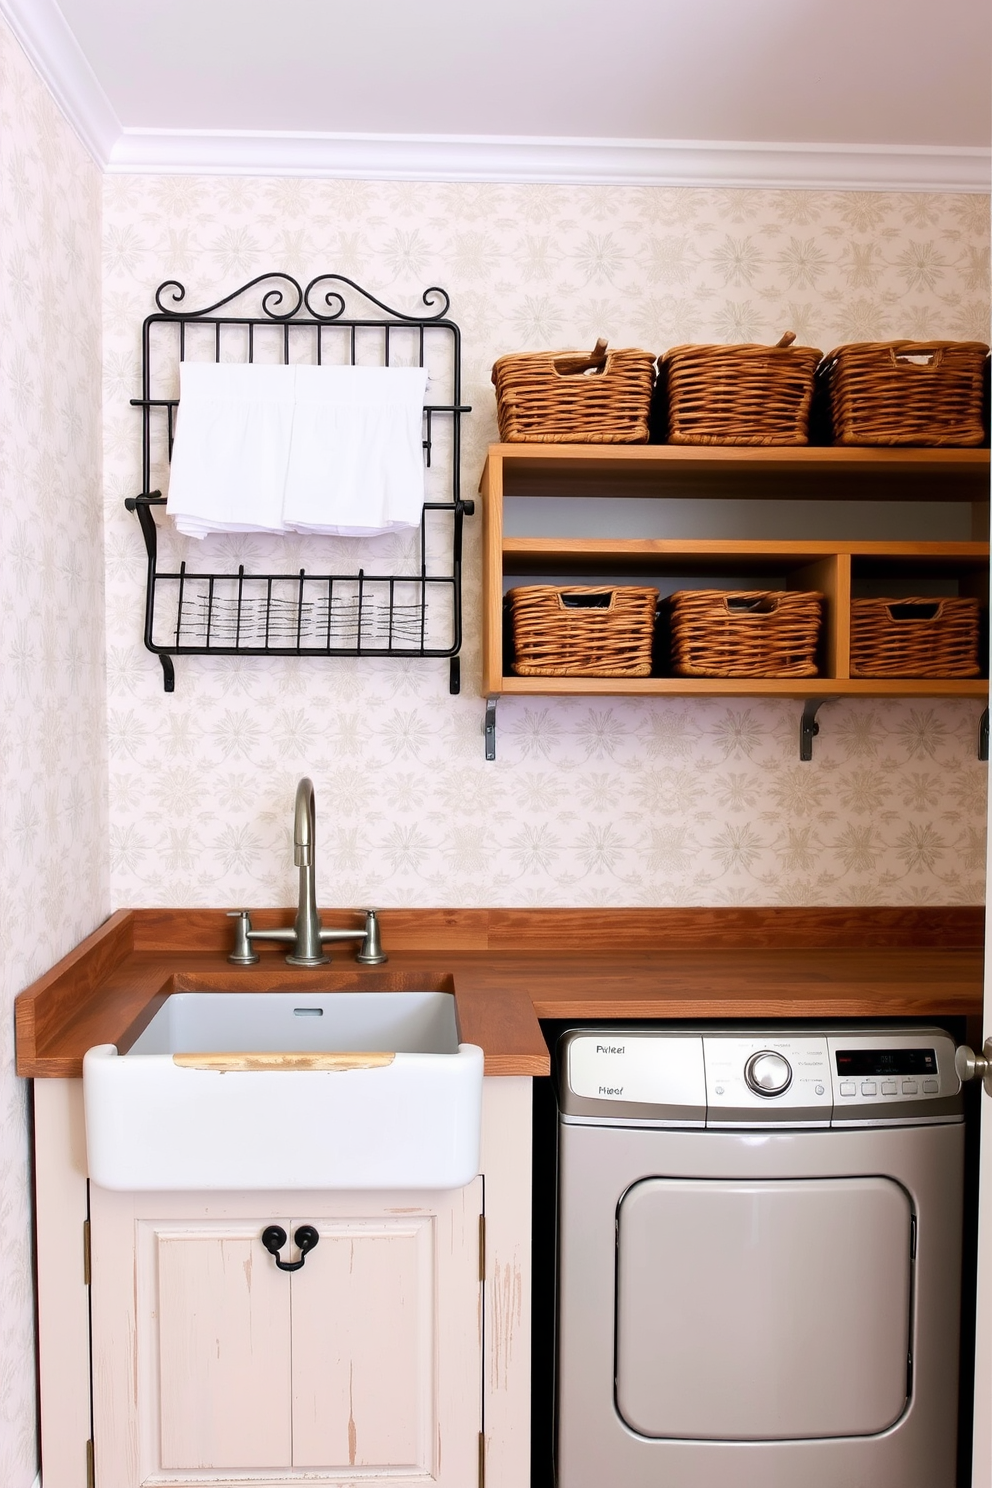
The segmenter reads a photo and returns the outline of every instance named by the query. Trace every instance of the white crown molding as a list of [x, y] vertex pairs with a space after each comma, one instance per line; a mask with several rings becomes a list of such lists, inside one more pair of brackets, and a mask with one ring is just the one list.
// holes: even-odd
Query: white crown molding
[[63, 114], [97, 164], [105, 170], [113, 148], [121, 133], [121, 124], [56, 0], [0, 0], [0, 12], [33, 65], [48, 87]]
[[107, 167], [113, 173], [269, 175], [401, 180], [803, 189], [989, 192], [992, 151], [980, 148], [812, 145], [694, 141], [679, 142], [558, 138], [352, 135], [279, 132], [138, 130], [124, 129], [111, 152]]
[[262, 175], [398, 180], [840, 190], [883, 190], [985, 193], [991, 189], [992, 151], [978, 147], [963, 148], [599, 139], [310, 133], [271, 131], [206, 131], [123, 128], [56, 0], [0, 0], [0, 11], [96, 164], [113, 173], [158, 174]]

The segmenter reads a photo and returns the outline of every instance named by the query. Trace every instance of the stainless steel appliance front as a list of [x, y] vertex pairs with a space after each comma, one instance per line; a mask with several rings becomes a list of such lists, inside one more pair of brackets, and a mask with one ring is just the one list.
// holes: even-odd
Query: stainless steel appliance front
[[656, 1488], [662, 1481], [683, 1488], [854, 1488], [953, 1488], [955, 1477], [963, 1146], [960, 1092], [950, 1036], [938, 1029], [680, 1031], [608, 1028], [573, 1030], [560, 1041], [560, 1162], [557, 1467], [559, 1488]]

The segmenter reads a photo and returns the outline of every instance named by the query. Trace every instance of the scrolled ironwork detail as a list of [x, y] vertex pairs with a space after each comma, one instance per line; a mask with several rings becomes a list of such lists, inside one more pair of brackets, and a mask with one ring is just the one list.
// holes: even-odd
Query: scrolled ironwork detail
[[177, 280], [166, 280], [158, 287], [155, 293], [155, 303], [161, 312], [167, 314], [180, 314], [181, 311], [172, 309], [163, 303], [162, 297], [165, 291], [170, 290], [174, 291], [172, 297], [173, 305], [179, 306], [186, 297], [186, 288]]
[[[176, 280], [167, 280], [158, 287], [155, 294], [155, 303], [163, 314], [174, 318], [193, 319], [207, 316], [231, 303], [258, 285], [270, 281], [278, 281], [261, 296], [261, 310], [266, 317], [275, 322], [289, 321], [298, 314], [304, 303], [304, 291], [296, 279], [286, 273], [274, 272], [260, 275], [211, 305], [195, 310], [181, 308], [187, 292], [185, 286]], [[287, 311], [279, 308], [288, 293], [286, 286], [292, 292], [293, 302]], [[171, 305], [164, 303], [163, 297], [166, 291], [171, 291]]]
[[[346, 308], [346, 298], [338, 289], [325, 288], [318, 297], [314, 295], [317, 287], [334, 283], [346, 285], [394, 320], [414, 324], [429, 324], [443, 321], [450, 306], [450, 298], [445, 290], [437, 286], [428, 287], [421, 296], [422, 302], [433, 314], [419, 314], [396, 310], [351, 279], [339, 274], [323, 274], [311, 280], [304, 292], [303, 298], [307, 310], [315, 319], [330, 324], [343, 316]], [[440, 308], [434, 308], [438, 303], [437, 296], [441, 299]], [[318, 303], [321, 299], [324, 309], [318, 308]]]

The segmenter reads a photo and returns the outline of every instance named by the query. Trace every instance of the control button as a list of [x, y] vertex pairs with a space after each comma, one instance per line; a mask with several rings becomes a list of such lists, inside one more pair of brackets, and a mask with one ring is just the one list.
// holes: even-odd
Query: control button
[[725, 1088], [721, 1085], [717, 1085], [714, 1089], [714, 1093], [718, 1096], [722, 1096], [725, 1092]]
[[856, 1084], [852, 1081], [842, 1081], [839, 1088], [841, 1097], [852, 1097], [856, 1095]]
[[782, 1055], [773, 1051], [765, 1050], [752, 1055], [745, 1066], [745, 1079], [748, 1086], [754, 1093], [764, 1097], [773, 1097], [784, 1093], [792, 1082], [792, 1069], [787, 1059]]
[[881, 1094], [885, 1096], [897, 1095], [897, 1086], [895, 1081], [884, 1081], [881, 1086]]
[[817, 1084], [814, 1088], [816, 1096], [822, 1096], [824, 1093], [824, 1088], [822, 1084]]
[[905, 1095], [917, 1095], [919, 1089], [917, 1080], [905, 1079], [902, 1082], [902, 1093]]
[[875, 1096], [877, 1093], [877, 1087], [875, 1081], [863, 1081], [861, 1085], [861, 1092], [863, 1096]]
[[939, 1090], [939, 1083], [937, 1079], [925, 1079], [923, 1082], [923, 1090], [924, 1094], [937, 1094]]

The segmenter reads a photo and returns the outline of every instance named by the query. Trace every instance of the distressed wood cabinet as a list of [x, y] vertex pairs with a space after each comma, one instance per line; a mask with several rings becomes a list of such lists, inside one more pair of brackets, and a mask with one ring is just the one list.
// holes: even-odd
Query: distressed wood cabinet
[[[100, 1488], [135, 1488], [145, 1483], [197, 1485], [233, 1482], [339, 1484], [372, 1475], [382, 1485], [416, 1482], [463, 1488], [477, 1478], [482, 1398], [482, 1179], [464, 1189], [436, 1194], [131, 1194], [91, 1188], [91, 1285], [95, 1475]], [[303, 1223], [316, 1227], [320, 1240], [294, 1273], [280, 1270], [259, 1237], [274, 1222], [292, 1236]]]
[[[530, 1470], [531, 1084], [529, 1077], [485, 1077], [481, 1174], [467, 1189], [441, 1193], [123, 1194], [96, 1188], [87, 1179], [81, 1079], [42, 1078], [34, 1082], [39, 1354], [44, 1488], [276, 1488], [404, 1484], [404, 1488], [526, 1488]], [[298, 1272], [282, 1273], [260, 1242], [261, 1232], [277, 1223], [292, 1237], [301, 1224], [313, 1224], [321, 1238]]]

